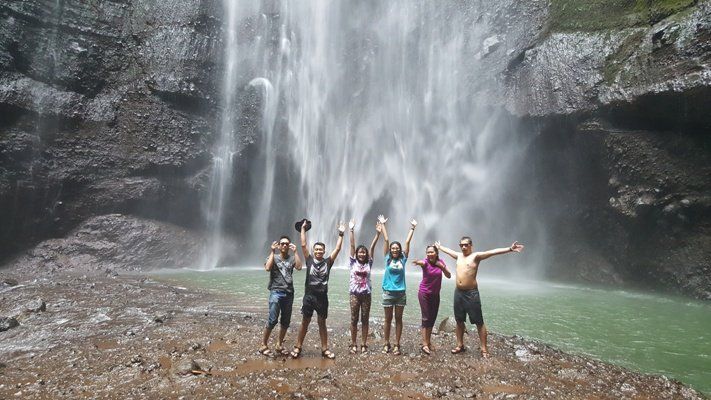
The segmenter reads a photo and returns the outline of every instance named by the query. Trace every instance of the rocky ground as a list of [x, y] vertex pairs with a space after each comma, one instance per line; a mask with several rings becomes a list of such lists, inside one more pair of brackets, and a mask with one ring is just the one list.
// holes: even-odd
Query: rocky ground
[[[320, 359], [315, 330], [308, 334], [303, 358], [296, 360], [281, 358], [270, 359], [256, 354], [264, 322], [264, 310], [255, 310], [239, 303], [240, 299], [165, 284], [144, 276], [101, 272], [60, 271], [34, 274], [13, 268], [0, 271], [0, 369], [0, 399], [85, 398], [349, 398], [503, 398], [668, 399], [702, 399], [703, 395], [665, 377], [643, 375], [597, 361], [565, 354], [542, 344], [515, 337], [490, 335], [492, 359], [481, 359], [472, 336], [465, 338], [472, 348], [458, 357], [448, 353], [454, 341], [453, 333], [441, 332], [434, 337], [435, 352], [431, 357], [419, 354], [417, 326], [405, 327], [402, 357], [378, 353], [381, 327], [374, 323], [375, 337], [371, 338], [371, 353], [364, 355], [348, 355], [349, 334], [344, 318], [332, 317], [330, 337], [337, 357], [333, 362]], [[294, 342], [298, 321], [292, 327], [287, 337], [288, 345]]]

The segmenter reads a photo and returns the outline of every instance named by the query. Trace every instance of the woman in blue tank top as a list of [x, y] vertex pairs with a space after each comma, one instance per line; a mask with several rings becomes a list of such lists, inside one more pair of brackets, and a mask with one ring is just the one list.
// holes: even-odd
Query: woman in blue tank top
[[[406, 239], [404, 250], [399, 242], [389, 242], [386, 226], [385, 224], [387, 220], [382, 214], [378, 218], [379, 225], [377, 229], [382, 230], [384, 241], [385, 268], [382, 287], [383, 291], [383, 297], [382, 304], [384, 308], [384, 314], [385, 318], [384, 327], [384, 334], [385, 342], [382, 352], [388, 354], [391, 350], [394, 355], [401, 355], [400, 344], [403, 324], [402, 319], [406, 298], [405, 268], [412, 238], [417, 225], [417, 221], [413, 219], [410, 222], [411, 226]], [[391, 322], [394, 314], [395, 318], [395, 345], [391, 348], [390, 339]]]

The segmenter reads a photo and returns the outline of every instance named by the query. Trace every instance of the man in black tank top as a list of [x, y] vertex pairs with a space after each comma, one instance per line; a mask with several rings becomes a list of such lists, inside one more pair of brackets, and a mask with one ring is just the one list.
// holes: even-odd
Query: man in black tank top
[[328, 336], [326, 324], [328, 313], [328, 281], [331, 269], [342, 247], [345, 225], [341, 222], [338, 226], [338, 238], [336, 247], [330, 255], [324, 258], [325, 250], [325, 244], [318, 242], [313, 245], [313, 257], [310, 253], [306, 236], [305, 223], [302, 224], [301, 233], [301, 244], [307, 268], [305, 284], [305, 291], [302, 308], [302, 322], [295, 347], [291, 353], [292, 357], [297, 358], [301, 355], [301, 350], [313, 313], [317, 313], [322, 356], [329, 359], [335, 358], [335, 354], [328, 349]]

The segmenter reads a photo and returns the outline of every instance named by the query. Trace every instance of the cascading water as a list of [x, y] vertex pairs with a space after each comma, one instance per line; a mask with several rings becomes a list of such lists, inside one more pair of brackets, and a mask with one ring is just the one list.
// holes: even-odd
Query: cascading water
[[236, 116], [234, 112], [237, 88], [238, 53], [237, 42], [238, 33], [236, 24], [239, 19], [237, 2], [225, 0], [224, 4], [226, 12], [225, 29], [225, 60], [222, 99], [223, 108], [219, 136], [213, 156], [213, 164], [210, 179], [210, 188], [204, 211], [206, 218], [209, 236], [208, 246], [204, 252], [200, 268], [209, 269], [216, 267], [220, 261], [223, 247], [223, 216], [225, 204], [231, 189], [233, 173], [233, 163], [235, 152], [235, 124]]
[[[502, 217], [510, 219], [520, 211], [507, 209], [504, 197], [509, 193], [517, 162], [524, 146], [506, 125], [506, 117], [485, 107], [474, 94], [482, 84], [477, 77], [488, 26], [476, 19], [476, 12], [469, 3], [402, 0], [386, 2], [267, 0], [260, 2], [240, 2], [242, 24], [251, 24], [254, 34], [249, 50], [239, 54], [240, 68], [252, 76], [244, 76], [243, 86], [249, 83], [262, 91], [261, 155], [251, 167], [256, 170], [250, 195], [253, 215], [249, 236], [260, 249], [286, 227], [266, 226], [275, 210], [296, 202], [294, 220], [306, 215], [314, 222], [313, 238], [334, 245], [336, 222], [355, 218], [363, 234], [358, 241], [370, 240], [375, 215], [382, 213], [389, 215], [391, 239], [403, 240], [411, 216], [421, 221], [414, 245], [435, 240], [456, 241], [459, 235], [506, 237], [517, 229], [502, 228]], [[299, 180], [298, 195], [291, 198], [274, 197], [275, 183], [287, 172], [295, 172]], [[287, 152], [293, 171], [283, 171], [275, 167], [274, 153]], [[286, 121], [277, 130], [278, 118]]]

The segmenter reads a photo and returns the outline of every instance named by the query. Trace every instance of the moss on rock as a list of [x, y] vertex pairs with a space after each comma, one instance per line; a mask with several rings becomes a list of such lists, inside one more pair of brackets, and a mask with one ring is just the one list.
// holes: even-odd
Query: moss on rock
[[652, 25], [661, 20], [695, 5], [698, 0], [564, 0], [552, 0], [550, 7], [550, 30], [555, 31], [594, 31], [610, 29]]

